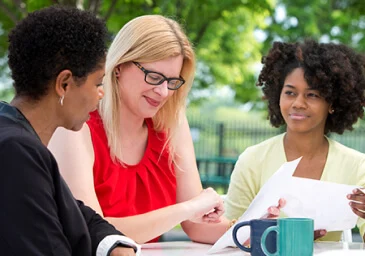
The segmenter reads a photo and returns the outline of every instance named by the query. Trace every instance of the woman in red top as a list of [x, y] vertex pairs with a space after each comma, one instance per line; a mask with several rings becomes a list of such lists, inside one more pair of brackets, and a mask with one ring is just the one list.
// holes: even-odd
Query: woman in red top
[[207, 243], [213, 243], [225, 232], [230, 221], [221, 216], [223, 212], [223, 203], [219, 195], [211, 188], [203, 190], [197, 169], [193, 145], [185, 113], [186, 97], [192, 85], [195, 69], [195, 57], [190, 43], [177, 22], [159, 15], [146, 15], [131, 20], [119, 31], [110, 48], [107, 57], [104, 84], [105, 96], [96, 112], [92, 113], [89, 121], [78, 134], [59, 130], [53, 138], [50, 147], [58, 159], [61, 171], [75, 196], [91, 206], [124, 233], [140, 243], [155, 239], [181, 222], [184, 230], [192, 240]]

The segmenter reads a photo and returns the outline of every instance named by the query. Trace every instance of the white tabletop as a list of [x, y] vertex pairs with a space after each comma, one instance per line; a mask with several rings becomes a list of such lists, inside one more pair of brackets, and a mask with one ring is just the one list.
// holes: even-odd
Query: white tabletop
[[[207, 252], [211, 247], [211, 245], [202, 244], [191, 242], [180, 241], [178, 242], [168, 242], [154, 243], [144, 244], [142, 247], [142, 256], [201, 256], [208, 255]], [[365, 243], [329, 242], [314, 243], [314, 255], [327, 256], [361, 256], [365, 255]], [[244, 252], [237, 248], [224, 248], [221, 252], [209, 255], [214, 256], [236, 256], [251, 255]]]

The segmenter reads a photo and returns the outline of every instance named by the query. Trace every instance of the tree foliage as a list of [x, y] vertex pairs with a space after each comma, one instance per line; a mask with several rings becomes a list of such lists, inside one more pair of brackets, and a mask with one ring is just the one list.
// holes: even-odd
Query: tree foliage
[[260, 56], [265, 55], [274, 40], [291, 41], [301, 40], [307, 37], [311, 37], [324, 41], [336, 41], [345, 43], [361, 51], [365, 51], [365, 6], [362, 0], [258, 0], [254, 1], [242, 0], [97, 0], [0, 0], [0, 87], [4, 76], [8, 75], [6, 69], [6, 61], [7, 38], [8, 33], [15, 23], [26, 16], [30, 12], [54, 4], [59, 4], [73, 6], [93, 12], [105, 20], [111, 35], [111, 39], [124, 24], [134, 17], [146, 14], [161, 14], [173, 18], [181, 23], [184, 27], [195, 48], [198, 61], [196, 77], [191, 100], [198, 101], [201, 96], [198, 92], [202, 89], [207, 88], [212, 91], [219, 86], [229, 86], [235, 91], [236, 99], [242, 102], [260, 100], [260, 91], [254, 86], [259, 68]]
[[[275, 40], [292, 41], [303, 40], [304, 38], [311, 37], [324, 42], [334, 41], [344, 43], [360, 51], [365, 52], [365, 6], [363, 0], [299, 0], [295, 1], [287, 0], [279, 0], [278, 7], [268, 20], [270, 25], [267, 31], [268, 35], [265, 46], [265, 50], [270, 46], [271, 42]], [[279, 10], [285, 10], [286, 14], [280, 15]]]
[[181, 23], [185, 29], [195, 48], [198, 61], [198, 69], [194, 89], [205, 88], [210, 86], [229, 85], [233, 88], [237, 88], [237, 92], [244, 101], [255, 99], [257, 92], [253, 86], [253, 65], [260, 56], [261, 44], [255, 42], [253, 31], [258, 26], [264, 26], [263, 19], [269, 14], [273, 7], [270, 1], [263, 0], [253, 1], [231, 0], [145, 0], [67, 0], [3, 0], [0, 5], [1, 23], [3, 32], [0, 36], [0, 56], [6, 56], [7, 42], [7, 34], [17, 21], [25, 17], [28, 12], [53, 4], [64, 4], [92, 11], [106, 20], [109, 31], [114, 35], [126, 22], [137, 16], [147, 14], [161, 14], [173, 18]]

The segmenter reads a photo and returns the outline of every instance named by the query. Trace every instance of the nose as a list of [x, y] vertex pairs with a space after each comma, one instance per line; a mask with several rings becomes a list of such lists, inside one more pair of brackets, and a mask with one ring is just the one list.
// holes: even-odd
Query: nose
[[161, 84], [156, 86], [155, 85], [154, 92], [158, 94], [162, 97], [167, 97], [168, 95], [169, 90], [168, 89], [168, 83], [169, 82], [165, 81]]
[[104, 90], [102, 86], [98, 87], [98, 95], [100, 101], [104, 96]]
[[305, 96], [304, 96], [300, 94], [295, 98], [295, 99], [292, 106], [295, 108], [306, 108], [306, 100]]

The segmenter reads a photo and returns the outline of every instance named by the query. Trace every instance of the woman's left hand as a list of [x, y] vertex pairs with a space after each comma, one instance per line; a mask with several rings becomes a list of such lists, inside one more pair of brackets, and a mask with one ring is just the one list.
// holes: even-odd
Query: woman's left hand
[[261, 218], [267, 218], [274, 219], [279, 217], [281, 208], [283, 208], [286, 204], [286, 203], [285, 199], [281, 198], [280, 198], [277, 206], [273, 206], [269, 207], [267, 211], [267, 215], [266, 215]]
[[354, 189], [352, 194], [347, 195], [347, 198], [352, 201], [349, 203], [352, 210], [355, 214], [364, 219], [365, 219], [365, 196], [364, 189], [356, 188], [358, 189]]

